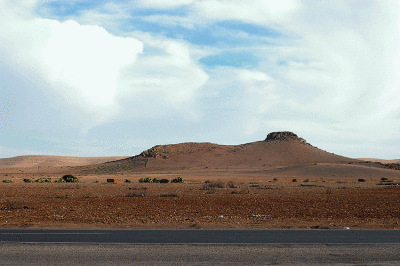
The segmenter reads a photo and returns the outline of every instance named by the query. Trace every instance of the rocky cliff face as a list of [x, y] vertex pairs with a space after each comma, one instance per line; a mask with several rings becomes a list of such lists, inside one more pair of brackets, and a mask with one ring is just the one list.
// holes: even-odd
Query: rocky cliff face
[[266, 139], [264, 140], [267, 141], [298, 141], [302, 143], [303, 144], [307, 144], [306, 140], [302, 139], [304, 138], [299, 138], [295, 133], [287, 131], [282, 131], [284, 132], [273, 132], [268, 134]]

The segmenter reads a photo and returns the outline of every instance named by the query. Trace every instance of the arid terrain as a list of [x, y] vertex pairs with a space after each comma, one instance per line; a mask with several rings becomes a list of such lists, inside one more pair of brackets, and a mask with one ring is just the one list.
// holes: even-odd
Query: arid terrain
[[[331, 228], [400, 229], [400, 174], [398, 160], [388, 161], [376, 159], [351, 159], [320, 150], [290, 132], [277, 132], [269, 134], [266, 140], [240, 145], [221, 145], [209, 143], [187, 143], [156, 146], [134, 157], [87, 158], [47, 156], [28, 156], [0, 159], [0, 227], [38, 228]], [[139, 179], [173, 179], [181, 176], [185, 183], [139, 183]], [[62, 183], [58, 180], [65, 174], [71, 174], [79, 178], [79, 183]], [[114, 178], [114, 183], [106, 181]]]

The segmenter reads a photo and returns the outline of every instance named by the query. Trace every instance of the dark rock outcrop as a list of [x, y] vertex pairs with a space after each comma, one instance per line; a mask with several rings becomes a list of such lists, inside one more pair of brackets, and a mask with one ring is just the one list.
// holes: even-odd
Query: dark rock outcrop
[[306, 144], [307, 142], [303, 139], [298, 137], [295, 133], [287, 131], [282, 131], [284, 132], [273, 132], [268, 134], [266, 139], [264, 140], [267, 141], [298, 141], [302, 143], [302, 144]]

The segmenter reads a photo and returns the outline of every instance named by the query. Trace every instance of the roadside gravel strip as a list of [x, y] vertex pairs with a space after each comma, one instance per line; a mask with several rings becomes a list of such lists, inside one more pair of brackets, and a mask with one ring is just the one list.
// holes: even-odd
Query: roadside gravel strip
[[400, 245], [395, 245], [302, 245], [262, 244], [258, 245], [244, 244], [219, 245], [207, 244], [54, 244], [0, 243], [0, 265], [94, 265], [98, 266], [107, 265], [343, 265], [400, 265]]

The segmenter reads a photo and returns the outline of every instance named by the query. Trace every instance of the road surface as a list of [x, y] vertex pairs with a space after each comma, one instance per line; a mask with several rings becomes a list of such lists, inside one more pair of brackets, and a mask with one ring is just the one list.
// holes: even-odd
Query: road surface
[[0, 234], [0, 265], [163, 265], [400, 265], [400, 231], [390, 230], [240, 230], [43, 230], [1, 229]]

